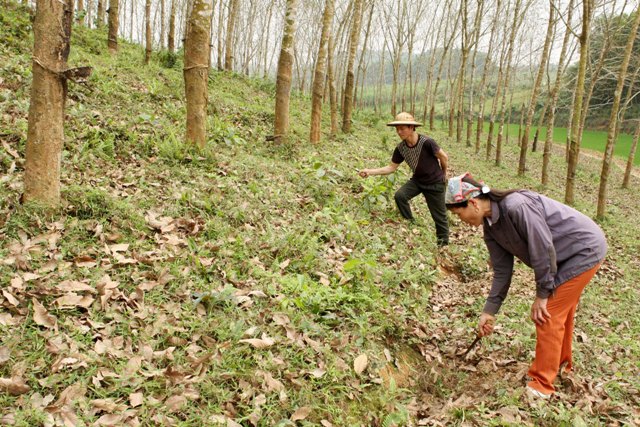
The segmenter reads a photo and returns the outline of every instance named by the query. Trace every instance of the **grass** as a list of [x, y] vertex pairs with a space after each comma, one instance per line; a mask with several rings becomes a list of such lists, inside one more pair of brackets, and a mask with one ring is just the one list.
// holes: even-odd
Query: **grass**
[[[360, 179], [355, 170], [388, 163], [396, 138], [383, 119], [368, 112], [356, 112], [353, 134], [323, 139], [321, 145], [307, 145], [309, 100], [292, 98], [292, 138], [289, 144], [276, 146], [264, 141], [271, 132], [273, 85], [265, 81], [212, 70], [207, 149], [200, 151], [182, 144], [184, 114], [181, 67], [162, 68], [160, 55], [144, 68], [141, 48], [123, 43], [117, 57], [107, 55], [105, 34], [75, 28], [71, 60], [94, 65], [94, 74], [86, 86], [70, 85], [62, 179], [64, 203], [57, 212], [20, 204], [28, 103], [29, 35], [2, 46], [3, 59], [17, 65], [0, 73], [13, 92], [2, 101], [1, 139], [18, 157], [0, 149], [0, 282], [0, 379], [22, 378], [30, 390], [16, 396], [0, 390], [0, 416], [6, 424], [29, 426], [68, 421], [76, 426], [99, 423], [195, 426], [230, 419], [242, 425], [306, 425], [363, 426], [432, 424], [535, 425], [637, 423], [640, 318], [637, 314], [637, 219], [625, 212], [637, 210], [640, 200], [630, 192], [611, 186], [608, 218], [601, 224], [610, 242], [609, 258], [599, 277], [588, 287], [579, 311], [576, 350], [580, 390], [560, 389], [560, 397], [541, 409], [530, 408], [521, 399], [523, 375], [534, 347], [533, 326], [526, 319], [533, 292], [531, 271], [519, 266], [495, 336], [483, 341], [467, 364], [450, 357], [454, 351], [469, 344], [491, 278], [481, 235], [452, 218], [452, 243], [447, 254], [438, 254], [432, 222], [423, 201], [413, 201], [417, 223], [401, 222], [390, 195], [409, 176], [404, 165], [395, 176]], [[562, 200], [562, 184], [542, 190], [537, 183], [540, 156], [530, 155], [527, 176], [515, 178], [516, 145], [506, 143], [504, 165], [498, 168], [438, 131], [433, 134], [450, 156], [452, 173], [468, 171], [496, 187], [529, 187]], [[594, 215], [598, 161], [584, 157], [578, 175], [577, 208]], [[552, 163], [552, 182], [563, 182], [565, 172], [561, 152]], [[35, 314], [39, 302], [57, 320], [54, 327]], [[363, 372], [355, 372], [354, 359], [365, 354], [369, 362]], [[71, 293], [94, 301], [85, 306], [69, 302]], [[12, 3], [0, 16], [25, 14]], [[394, 374], [393, 381], [383, 379], [383, 368]], [[613, 170], [612, 183], [620, 179], [620, 171]]]

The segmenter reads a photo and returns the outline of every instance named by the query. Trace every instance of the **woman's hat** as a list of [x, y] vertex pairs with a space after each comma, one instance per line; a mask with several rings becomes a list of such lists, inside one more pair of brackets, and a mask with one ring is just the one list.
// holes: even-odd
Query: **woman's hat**
[[387, 126], [410, 125], [416, 126], [422, 126], [422, 124], [416, 121], [415, 120], [413, 116], [409, 113], [405, 112], [400, 112], [402, 113], [397, 114], [394, 121], [387, 123]]
[[481, 188], [467, 181], [469, 180], [475, 182], [470, 174], [467, 172], [464, 174], [448, 179], [447, 189], [445, 195], [445, 204], [449, 205], [461, 203], [478, 196], [481, 194], [489, 193], [490, 189], [485, 185], [481, 184]]

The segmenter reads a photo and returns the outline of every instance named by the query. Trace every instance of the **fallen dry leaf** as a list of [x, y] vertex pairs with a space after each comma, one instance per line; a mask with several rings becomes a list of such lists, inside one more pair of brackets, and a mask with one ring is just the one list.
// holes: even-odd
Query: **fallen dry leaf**
[[139, 392], [135, 393], [133, 393], [129, 395], [129, 401], [131, 406], [135, 408], [136, 407], [142, 405], [144, 402], [144, 398], [143, 393]]
[[123, 420], [123, 415], [117, 414], [106, 414], [102, 416], [95, 422], [94, 426], [95, 425], [102, 426], [112, 426], [119, 425]]
[[353, 363], [354, 370], [357, 374], [361, 374], [367, 368], [368, 364], [368, 358], [366, 354], [360, 354], [354, 361], [354, 365]]
[[0, 365], [1, 365], [10, 360], [10, 351], [8, 347], [4, 346], [0, 346]]
[[33, 318], [36, 324], [43, 326], [50, 329], [55, 328], [57, 323], [57, 319], [52, 315], [50, 315], [43, 305], [39, 301], [32, 297], [34, 312]]
[[309, 407], [304, 406], [297, 409], [291, 417], [290, 420], [293, 422], [306, 419], [311, 412], [311, 408]]
[[180, 395], [175, 395], [170, 397], [165, 401], [165, 405], [168, 411], [171, 412], [177, 412], [187, 401], [187, 400], [184, 396]]
[[88, 284], [80, 281], [68, 280], [59, 283], [56, 288], [63, 292], [84, 292], [95, 293], [97, 292], [95, 288]]
[[247, 339], [239, 340], [239, 342], [243, 343], [247, 343], [251, 345], [255, 348], [262, 349], [270, 347], [275, 344], [275, 340], [263, 334], [261, 339]]
[[87, 295], [84, 296], [71, 292], [57, 299], [53, 302], [60, 308], [72, 308], [81, 307], [86, 308], [90, 307], [94, 300], [94, 298]]
[[26, 393], [30, 390], [30, 387], [26, 384], [22, 378], [16, 377], [11, 378], [0, 378], [0, 390], [14, 396]]

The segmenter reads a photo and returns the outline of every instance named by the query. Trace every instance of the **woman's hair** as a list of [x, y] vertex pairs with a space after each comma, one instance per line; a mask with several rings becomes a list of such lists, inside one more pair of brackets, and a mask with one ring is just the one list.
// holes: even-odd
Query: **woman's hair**
[[[495, 202], [500, 202], [507, 196], [512, 193], [520, 191], [519, 189], [502, 190], [494, 189], [488, 189], [487, 193], [482, 190], [487, 187], [473, 179], [471, 176], [466, 176], [461, 180], [477, 188], [480, 192], [480, 194], [474, 198], [481, 199], [488, 199]], [[465, 208], [468, 204], [468, 200], [460, 201], [462, 202], [446, 204], [447, 209], [458, 208], [456, 207]]]

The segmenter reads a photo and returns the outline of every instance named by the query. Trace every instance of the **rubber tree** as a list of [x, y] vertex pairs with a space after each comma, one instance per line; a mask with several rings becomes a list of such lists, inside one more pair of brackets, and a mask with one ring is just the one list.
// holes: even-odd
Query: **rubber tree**
[[227, 19], [227, 29], [225, 43], [224, 69], [227, 71], [233, 71], [233, 63], [235, 47], [234, 45], [235, 31], [235, 25], [237, 20], [240, 0], [230, 0], [229, 7], [229, 15]]
[[37, 202], [54, 207], [60, 203], [60, 185], [61, 159], [64, 137], [64, 112], [67, 89], [67, 81], [64, 74], [70, 49], [70, 41], [73, 13], [73, 0], [58, 1], [44, 0], [37, 2], [34, 24], [34, 44], [32, 66], [32, 81], [25, 158], [24, 192], [23, 200]]
[[289, 108], [292, 77], [294, 38], [296, 27], [296, 16], [298, 0], [287, 0], [286, 7], [284, 29], [278, 64], [276, 83], [275, 110], [274, 129], [274, 141], [279, 142], [285, 139], [289, 129]]
[[314, 73], [314, 79], [312, 85], [312, 104], [311, 115], [310, 138], [310, 143], [317, 143], [320, 139], [320, 134], [322, 111], [322, 105], [326, 75], [328, 48], [328, 44], [334, 13], [334, 0], [326, 0], [323, 16], [321, 33]]
[[151, 0], [146, 0], [145, 3], [145, 61], [144, 59], [145, 64], [149, 64], [151, 56], [152, 50], [152, 42], [151, 19]]
[[622, 188], [628, 189], [631, 175], [633, 168], [636, 153], [639, 140], [640, 140], [640, 119], [638, 119], [635, 131], [630, 149], [630, 152], [628, 157], [623, 179]]
[[568, 150], [568, 159], [564, 202], [570, 205], [574, 203], [575, 195], [575, 181], [582, 135], [581, 118], [584, 93], [584, 89], [589, 52], [588, 47], [591, 23], [595, 0], [583, 0], [582, 9], [582, 23], [581, 32], [579, 36], [580, 54], [577, 78], [575, 88], [575, 96], [573, 112], [571, 121], [570, 140]]
[[212, 0], [193, 0], [191, 11], [187, 20], [186, 26], [184, 48], [184, 75], [186, 99], [186, 134], [185, 139], [187, 143], [196, 145], [202, 149], [206, 143], [206, 128], [208, 93], [208, 78], [210, 50], [209, 40], [210, 36], [211, 17], [213, 12]]
[[118, 48], [119, 15], [119, 0], [109, 0], [108, 17], [108, 48], [109, 52], [113, 54], [117, 52]]
[[349, 133], [351, 130], [351, 126], [353, 106], [353, 99], [355, 87], [355, 77], [354, 70], [356, 54], [359, 41], [362, 11], [363, 0], [354, 0], [354, 11], [353, 20], [350, 32], [349, 43], [349, 49], [344, 90], [344, 98], [342, 128], [342, 133]]
[[171, 0], [169, 19], [169, 25], [167, 37], [167, 46], [169, 53], [175, 53], [175, 36], [176, 28], [175, 24], [176, 18], [176, 0]]

